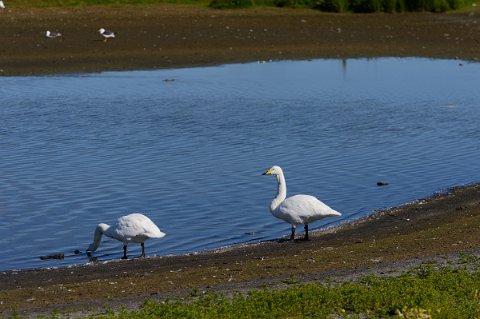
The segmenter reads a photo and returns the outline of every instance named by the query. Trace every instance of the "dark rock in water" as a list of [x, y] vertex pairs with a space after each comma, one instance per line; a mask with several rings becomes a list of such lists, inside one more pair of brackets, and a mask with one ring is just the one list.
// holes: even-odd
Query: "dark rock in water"
[[80, 250], [76, 249], [74, 252], [75, 256], [76, 255], [80, 254]]
[[64, 259], [64, 253], [58, 253], [56, 254], [41, 256], [40, 259], [43, 260], [55, 259], [62, 260]]
[[389, 185], [389, 183], [380, 181], [378, 183], [377, 181], [377, 186], [385, 186]]

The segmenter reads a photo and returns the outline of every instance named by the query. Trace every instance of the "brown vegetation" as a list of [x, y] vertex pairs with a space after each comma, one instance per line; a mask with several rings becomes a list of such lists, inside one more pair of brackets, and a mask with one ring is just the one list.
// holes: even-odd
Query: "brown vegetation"
[[[397, 57], [412, 56], [480, 60], [480, 20], [476, 15], [419, 13], [411, 14], [332, 14], [309, 10], [275, 9], [222, 10], [177, 6], [136, 6], [130, 7], [64, 9], [4, 10], [0, 12], [0, 44], [0, 74], [7, 75], [88, 72], [114, 70], [151, 69], [281, 59], [343, 58], [393, 56]], [[117, 37], [105, 43], [97, 31], [101, 26], [117, 32]], [[45, 37], [45, 30], [62, 32], [63, 37], [54, 39]]]

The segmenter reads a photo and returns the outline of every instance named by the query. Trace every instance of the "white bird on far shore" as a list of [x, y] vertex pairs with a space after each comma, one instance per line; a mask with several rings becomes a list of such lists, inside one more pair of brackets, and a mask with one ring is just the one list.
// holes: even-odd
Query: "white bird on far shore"
[[46, 36], [46, 37], [50, 38], [54, 38], [61, 37], [62, 35], [61, 33], [57, 32], [52, 32], [48, 30], [47, 30], [45, 34]]
[[115, 33], [109, 30], [103, 29], [105, 28], [101, 28], [97, 31], [104, 37], [104, 42], [107, 42], [108, 38], [115, 38]]
[[117, 240], [123, 242], [124, 255], [121, 259], [127, 259], [127, 246], [129, 242], [137, 243], [141, 243], [142, 251], [141, 257], [145, 257], [144, 243], [147, 239], [154, 238], [163, 238], [166, 234], [160, 231], [160, 229], [145, 215], [137, 213], [133, 213], [119, 218], [112, 226], [102, 223], [98, 224], [94, 233], [94, 242], [87, 248], [87, 253], [95, 251], [101, 243], [102, 234]]
[[277, 194], [271, 203], [270, 208], [272, 215], [291, 224], [291, 233], [290, 240], [294, 240], [296, 228], [296, 226], [300, 224], [304, 225], [305, 233], [305, 240], [309, 240], [308, 231], [308, 224], [314, 221], [327, 217], [341, 216], [341, 214], [314, 197], [309, 195], [297, 195], [287, 198], [286, 183], [283, 171], [279, 166], [274, 166], [261, 175], [276, 175], [278, 184], [278, 189]]

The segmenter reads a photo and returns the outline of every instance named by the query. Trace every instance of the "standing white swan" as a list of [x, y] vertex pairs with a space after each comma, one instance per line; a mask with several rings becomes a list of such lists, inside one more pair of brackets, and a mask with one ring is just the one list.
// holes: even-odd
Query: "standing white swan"
[[341, 213], [334, 210], [313, 196], [307, 195], [297, 195], [286, 198], [287, 192], [285, 178], [282, 169], [278, 166], [274, 166], [261, 175], [276, 175], [278, 183], [278, 190], [276, 196], [271, 203], [270, 208], [272, 215], [291, 224], [291, 235], [290, 240], [294, 240], [295, 234], [296, 226], [300, 224], [304, 225], [305, 233], [305, 240], [309, 240], [308, 231], [308, 224], [314, 221], [319, 220], [325, 217], [341, 216]]
[[123, 242], [124, 255], [121, 259], [127, 259], [127, 246], [129, 242], [141, 243], [142, 251], [141, 257], [145, 257], [145, 253], [144, 244], [145, 240], [152, 238], [163, 238], [166, 234], [160, 231], [160, 229], [145, 215], [137, 213], [133, 213], [119, 218], [112, 226], [102, 223], [98, 224], [95, 230], [93, 243], [88, 247], [87, 252], [91, 252], [97, 249], [101, 241], [102, 235], [104, 235], [117, 240]]

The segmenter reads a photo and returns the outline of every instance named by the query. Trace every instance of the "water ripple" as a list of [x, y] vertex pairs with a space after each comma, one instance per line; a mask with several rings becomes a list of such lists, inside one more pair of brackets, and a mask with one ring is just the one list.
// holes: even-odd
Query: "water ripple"
[[[99, 222], [111, 223], [120, 216], [132, 212], [144, 212], [168, 234], [164, 239], [147, 241], [146, 248], [149, 255], [179, 254], [281, 237], [289, 234], [289, 225], [272, 217], [267, 208], [276, 191], [276, 180], [259, 174], [274, 164], [282, 165], [286, 173], [289, 194], [306, 193], [315, 195], [344, 214], [342, 218], [320, 221], [311, 226], [318, 228], [365, 215], [376, 209], [398, 205], [452, 186], [476, 182], [480, 179], [478, 167], [480, 128], [479, 90], [480, 66], [470, 62], [459, 68], [458, 61], [415, 59], [341, 60], [266, 63], [145, 72], [110, 72], [81, 76], [0, 77], [2, 104], [0, 108], [0, 186], [1, 232], [7, 235], [0, 238], [2, 269], [62, 266], [89, 262], [84, 250], [92, 240], [95, 227]], [[101, 260], [116, 259], [122, 256], [121, 242], [105, 238], [96, 254]], [[65, 260], [41, 261], [38, 256], [64, 252]], [[130, 245], [131, 256], [141, 253], [139, 245]], [[389, 186], [378, 188], [376, 181], [387, 181]]]

